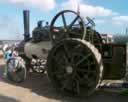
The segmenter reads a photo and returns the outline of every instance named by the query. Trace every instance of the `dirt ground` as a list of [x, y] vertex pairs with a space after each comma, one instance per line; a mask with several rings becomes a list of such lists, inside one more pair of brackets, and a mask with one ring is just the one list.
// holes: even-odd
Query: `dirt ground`
[[87, 98], [74, 98], [63, 96], [56, 92], [52, 86], [46, 75], [46, 74], [29, 73], [27, 77], [27, 80], [22, 83], [18, 84], [16, 84], [8, 80], [3, 76], [4, 62], [1, 58], [0, 63], [0, 102], [128, 102], [128, 96], [121, 95], [117, 93], [111, 92], [105, 92], [101, 90], [100, 90], [96, 92], [91, 96]]

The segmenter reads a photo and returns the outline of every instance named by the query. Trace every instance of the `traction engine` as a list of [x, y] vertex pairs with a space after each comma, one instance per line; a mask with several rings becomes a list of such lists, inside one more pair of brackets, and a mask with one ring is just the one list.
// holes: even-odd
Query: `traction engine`
[[83, 96], [81, 95], [87, 96], [91, 95], [99, 86], [102, 80], [109, 79], [115, 80], [116, 79], [121, 79], [126, 77], [128, 69], [128, 46], [127, 42], [128, 42], [127, 36], [122, 36], [118, 35], [115, 36], [103, 35], [99, 33], [95, 30], [95, 24], [93, 20], [88, 17], [84, 19], [77, 13], [73, 11], [69, 10], [65, 10], [58, 13], [52, 20], [49, 26], [42, 26], [41, 20], [38, 22], [38, 26], [34, 29], [32, 33], [32, 37], [30, 37], [29, 28], [29, 11], [24, 11], [24, 40], [19, 44], [18, 48], [19, 56], [24, 59], [27, 71], [30, 65], [30, 63], [33, 58], [43, 60], [41, 59], [46, 59], [46, 70], [49, 78], [52, 84], [56, 89], [58, 91], [65, 94], [76, 96]]

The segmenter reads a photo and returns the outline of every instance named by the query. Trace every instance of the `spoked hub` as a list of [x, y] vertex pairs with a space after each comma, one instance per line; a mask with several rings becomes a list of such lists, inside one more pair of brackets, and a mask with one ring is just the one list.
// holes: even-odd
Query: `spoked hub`
[[66, 69], [67, 74], [72, 74], [73, 71], [73, 67], [71, 66], [67, 66]]
[[54, 44], [60, 41], [65, 38], [78, 38], [82, 39], [85, 34], [86, 30], [85, 29], [85, 24], [83, 20], [78, 13], [75, 12], [70, 10], [65, 10], [60, 12], [53, 18], [53, 19], [51, 23], [50, 30], [51, 34], [49, 35], [51, 35], [51, 39], [53, 43]]
[[50, 79], [53, 84], [57, 90], [70, 95], [89, 95], [94, 92], [98, 85], [101, 79], [102, 75], [102, 68], [101, 57], [97, 50], [94, 46], [89, 43], [85, 41], [74, 39], [67, 39], [69, 40], [64, 40], [55, 45], [51, 51], [48, 57], [47, 62], [47, 72]]

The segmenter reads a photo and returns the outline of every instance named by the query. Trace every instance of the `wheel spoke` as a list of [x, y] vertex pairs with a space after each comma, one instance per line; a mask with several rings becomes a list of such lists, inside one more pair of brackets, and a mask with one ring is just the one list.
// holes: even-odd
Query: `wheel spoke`
[[88, 64], [91, 65], [89, 66], [97, 64], [94, 62], [92, 62]]
[[72, 31], [69, 31], [69, 34], [73, 35], [80, 36], [80, 34], [76, 32]]
[[87, 75], [85, 73], [84, 76], [81, 78], [77, 73], [76, 75], [76, 79], [79, 80], [80, 83], [85, 85], [89, 85], [87, 84], [91, 82], [90, 81]]
[[74, 51], [80, 48], [81, 46], [82, 45], [78, 44], [76, 46], [75, 44], [73, 51]]
[[88, 80], [88, 75], [85, 74], [84, 76], [84, 80], [85, 78], [88, 82], [89, 78]]
[[62, 66], [62, 62], [61, 64], [59, 60], [61, 59], [58, 59], [58, 56], [53, 56], [53, 59], [58, 67], [61, 67]]
[[73, 89], [78, 96], [80, 93], [80, 86], [79, 81], [75, 79], [73, 82], [73, 87], [74, 85]]
[[89, 68], [88, 69], [84, 68], [78, 68], [77, 71], [83, 73], [93, 73], [93, 74], [97, 72], [96, 70], [93, 70]]
[[63, 84], [61, 90], [63, 91], [66, 87], [69, 82], [69, 81], [66, 80]]
[[77, 70], [78, 72], [87, 73], [89, 71], [87, 70], [82, 68], [78, 68]]
[[55, 70], [57, 71], [53, 71], [51, 74], [51, 77], [55, 77], [59, 80], [64, 80], [65, 78], [66, 76], [67, 78], [67, 75], [64, 70]]
[[89, 75], [84, 75], [84, 78], [87, 82], [89, 87], [90, 86], [91, 86], [95, 83], [87, 76]]
[[65, 67], [63, 65], [58, 59], [57, 61], [57, 56], [55, 57], [54, 55], [53, 59], [56, 61], [53, 63], [56, 63], [56, 69], [55, 70], [57, 71], [53, 71], [53, 75], [59, 74], [61, 74], [59, 75], [64, 74]]
[[65, 30], [67, 27], [66, 20], [63, 12], [62, 17], [62, 18]]
[[69, 61], [65, 53], [63, 55], [65, 62], [66, 65], [70, 64], [69, 63]]
[[73, 28], [72, 27], [78, 19], [79, 17], [80, 16], [76, 16], [76, 17], [71, 23], [69, 26], [69, 29]]
[[54, 71], [56, 72], [52, 72], [53, 77], [55, 75], [63, 75], [65, 73], [61, 71]]
[[88, 67], [88, 70], [90, 66], [95, 65], [95, 63], [93, 62], [91, 63], [87, 64], [89, 63], [83, 65], [83, 67], [80, 67], [83, 69], [87, 67]]
[[84, 57], [76, 63], [76, 67], [77, 66], [87, 59], [87, 58], [91, 56], [91, 53], [90, 53]]
[[71, 57], [71, 55], [66, 43], [63, 44], [64, 50], [64, 52], [67, 57], [66, 57], [68, 61], [69, 61], [69, 60]]
[[75, 77], [75, 79], [79, 81], [79, 82], [83, 82], [85, 80], [78, 75], [80, 74], [76, 74]]
[[62, 92], [65, 88], [66, 89], [71, 86], [71, 84], [70, 86], [71, 80], [70, 79], [66, 79], [63, 84], [61, 88]]
[[84, 79], [86, 80], [88, 84], [90, 84], [90, 80], [88, 76], [89, 75], [84, 75]]
[[76, 85], [77, 95], [81, 94], [80, 93], [80, 88], [79, 81], [76, 80]]

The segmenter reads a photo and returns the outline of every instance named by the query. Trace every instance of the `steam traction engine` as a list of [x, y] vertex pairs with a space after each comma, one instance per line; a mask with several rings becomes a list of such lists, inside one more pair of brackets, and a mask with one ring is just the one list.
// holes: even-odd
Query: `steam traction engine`
[[[33, 37], [31, 39], [29, 36], [29, 18], [28, 11], [26, 12], [25, 10], [24, 14], [25, 34], [24, 32], [25, 40], [20, 44], [19, 49], [19, 53], [21, 57], [25, 60], [26, 64], [26, 68], [28, 68], [29, 62], [32, 58], [47, 59], [47, 64], [46, 62], [47, 69], [47, 73], [50, 80], [54, 87], [60, 92], [66, 94], [75, 96], [76, 95], [80, 96], [83, 95], [87, 96], [92, 94], [98, 87], [101, 81], [107, 79], [121, 79], [125, 77], [126, 77], [127, 72], [128, 68], [128, 59], [127, 61], [128, 55], [128, 43], [127, 45], [128, 39], [122, 40], [127, 37], [119, 36], [115, 36], [111, 37], [99, 34], [94, 28], [95, 27], [95, 23], [88, 17], [86, 17], [86, 24], [85, 22], [81, 16], [77, 13], [73, 11], [68, 10], [64, 10], [64, 11], [59, 12], [53, 19], [50, 26], [46, 29], [44, 27], [40, 29], [36, 29], [33, 33]], [[40, 39], [43, 35], [47, 35], [47, 37], [51, 39], [50, 40]]]

